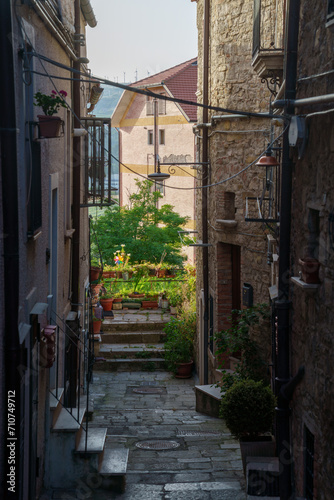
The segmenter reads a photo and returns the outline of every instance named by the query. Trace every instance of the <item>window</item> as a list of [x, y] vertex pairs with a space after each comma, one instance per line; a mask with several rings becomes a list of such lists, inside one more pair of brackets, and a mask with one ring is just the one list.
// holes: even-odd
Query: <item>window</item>
[[165, 131], [164, 129], [160, 129], [159, 132], [159, 145], [165, 145]]
[[147, 137], [148, 137], [147, 141], [148, 145], [153, 145], [154, 143], [154, 137], [153, 130], [148, 130], [148, 134]]
[[[158, 101], [158, 114], [161, 115], [165, 115], [166, 113], [166, 100], [160, 99]], [[159, 94], [162, 95], [166, 95], [163, 93]]]
[[319, 246], [320, 230], [319, 211], [314, 209], [309, 209], [308, 224], [309, 235], [308, 242], [308, 252], [310, 257], [317, 259], [319, 258]]
[[27, 226], [28, 230], [28, 237], [32, 238], [40, 230], [42, 223], [41, 180], [41, 152], [40, 143], [35, 141], [31, 141], [29, 146], [31, 151], [31, 158], [29, 167], [30, 171], [28, 172], [30, 176], [29, 181], [29, 187], [27, 195], [27, 214], [28, 222]]
[[334, 0], [328, 0], [327, 18], [328, 21], [334, 19]]
[[308, 500], [313, 500], [314, 496], [313, 479], [314, 481], [314, 436], [305, 425], [304, 431], [305, 451], [305, 461], [304, 465], [305, 469], [304, 468], [305, 477], [304, 475], [305, 483], [305, 498]]
[[147, 96], [146, 99], [146, 115], [149, 116], [154, 114], [153, 98], [149, 96]]

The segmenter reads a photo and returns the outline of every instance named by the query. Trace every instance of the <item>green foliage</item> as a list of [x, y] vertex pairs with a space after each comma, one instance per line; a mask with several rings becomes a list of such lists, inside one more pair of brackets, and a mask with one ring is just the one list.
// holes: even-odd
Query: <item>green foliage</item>
[[221, 401], [220, 412], [220, 417], [224, 419], [228, 428], [234, 436], [238, 439], [245, 437], [252, 439], [271, 430], [275, 412], [276, 399], [270, 388], [264, 385], [260, 382], [248, 379], [239, 381], [233, 384], [231, 388], [227, 390]]
[[42, 108], [43, 112], [46, 116], [51, 116], [57, 113], [60, 107], [66, 108], [67, 106], [63, 98], [67, 97], [67, 92], [63, 90], [59, 90], [59, 96], [56, 91], [53, 89], [49, 95], [44, 94], [39, 91], [35, 93], [34, 97], [35, 101], [33, 104]]
[[[270, 316], [269, 305], [264, 303], [247, 309], [241, 310], [233, 310], [231, 318], [231, 327], [215, 334], [216, 348], [216, 354], [222, 354], [228, 352], [232, 355], [241, 355], [241, 359], [237, 366], [233, 376], [223, 371], [222, 383], [221, 384], [222, 390], [226, 390], [236, 381], [247, 378], [268, 383], [267, 369], [266, 362], [262, 359], [257, 342], [251, 338], [250, 331], [254, 326], [258, 325], [263, 328]], [[221, 365], [220, 368], [225, 368]]]
[[185, 258], [181, 253], [182, 244], [179, 237], [178, 231], [182, 230], [188, 219], [187, 217], [182, 217], [174, 211], [172, 206], [167, 204], [158, 208], [158, 200], [163, 197], [158, 191], [150, 191], [153, 183], [147, 180], [137, 182], [138, 191], [130, 196], [130, 207], [115, 206], [106, 208], [103, 213], [91, 223], [93, 234], [95, 231], [97, 239], [92, 233], [92, 254], [98, 254], [97, 241], [101, 250], [104, 262], [111, 263], [115, 252], [118, 248], [121, 241], [131, 255], [133, 262], [142, 262], [161, 263], [162, 255], [165, 264], [181, 265]]
[[167, 335], [167, 339], [164, 345], [165, 355], [164, 355], [167, 366], [170, 371], [177, 372], [177, 363], [186, 363], [191, 361], [193, 357], [194, 345], [194, 340], [196, 332], [196, 314], [194, 313], [186, 314], [188, 313], [183, 313], [180, 317], [171, 319], [165, 326], [164, 329]]

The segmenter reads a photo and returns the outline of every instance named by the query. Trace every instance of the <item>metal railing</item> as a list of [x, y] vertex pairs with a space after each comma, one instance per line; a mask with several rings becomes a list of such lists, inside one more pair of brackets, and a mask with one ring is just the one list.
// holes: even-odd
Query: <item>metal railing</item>
[[252, 56], [255, 57], [257, 53], [262, 51], [271, 52], [283, 51], [284, 23], [283, 4], [283, 0], [254, 0], [253, 9], [253, 43]]
[[[93, 342], [94, 342], [93, 335], [87, 330], [81, 330], [80, 335], [76, 332], [62, 319], [53, 310], [53, 317], [57, 326], [55, 344], [56, 344], [54, 365], [55, 369], [55, 389], [49, 389], [51, 394], [55, 397], [58, 402], [72, 417], [85, 432], [85, 451], [87, 451], [89, 407], [89, 388], [92, 374], [93, 366], [95, 360]], [[63, 395], [59, 393], [59, 383], [64, 382], [64, 403], [61, 399]], [[81, 418], [80, 413], [85, 409], [85, 420]], [[63, 345], [65, 354], [61, 357], [61, 342]], [[60, 371], [63, 370], [63, 376], [60, 382]]]

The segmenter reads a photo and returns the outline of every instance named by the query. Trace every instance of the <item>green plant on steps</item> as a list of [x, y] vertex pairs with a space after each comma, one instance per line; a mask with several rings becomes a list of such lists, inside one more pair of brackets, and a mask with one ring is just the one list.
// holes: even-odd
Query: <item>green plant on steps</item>
[[179, 318], [173, 318], [165, 325], [164, 330], [167, 335], [167, 339], [164, 345], [164, 357], [168, 369], [175, 373], [177, 370], [177, 365], [180, 363], [188, 363], [193, 360], [194, 346], [194, 339], [196, 331], [196, 314], [184, 314]]

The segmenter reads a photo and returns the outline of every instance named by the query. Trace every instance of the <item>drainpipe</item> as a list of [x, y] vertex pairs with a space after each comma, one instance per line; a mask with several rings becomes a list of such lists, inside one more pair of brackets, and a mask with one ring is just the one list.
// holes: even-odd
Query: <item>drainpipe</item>
[[[202, 232], [203, 250], [202, 261], [204, 305], [204, 329], [203, 342], [204, 356], [203, 360], [204, 368], [204, 384], [208, 384], [208, 345], [209, 341], [208, 334], [208, 294], [209, 284], [208, 275], [209, 271], [208, 264], [208, 247], [204, 245], [208, 243], [208, 188], [202, 188]], [[204, 0], [204, 20], [203, 43], [203, 104], [208, 106], [209, 100], [208, 92], [209, 82], [209, 76], [208, 72], [209, 64], [209, 48], [210, 8], [210, 0]], [[202, 183], [202, 187], [208, 185], [208, 134], [208, 127], [203, 127], [202, 154], [203, 170]], [[208, 123], [208, 108], [203, 108], [202, 123]]]
[[[72, 241], [73, 245], [72, 266], [72, 293], [71, 302], [73, 305], [73, 310], [78, 311], [79, 294], [80, 250], [80, 196], [81, 174], [81, 143], [80, 136], [73, 136], [73, 151], [72, 155], [73, 169], [73, 228], [75, 229]], [[73, 125], [74, 129], [81, 129], [80, 118], [81, 111], [80, 102], [80, 80], [73, 80], [73, 108], [74, 112], [73, 121]], [[80, 35], [80, 0], [75, 0], [75, 34]], [[73, 64], [73, 69], [80, 71], [80, 64], [74, 59]], [[76, 45], [76, 56], [80, 58], [80, 44]]]
[[[290, 500], [292, 493], [292, 475], [290, 443], [290, 410], [289, 406], [290, 398], [282, 397], [285, 388], [290, 381], [290, 308], [289, 293], [290, 259], [291, 205], [292, 181], [292, 163], [289, 157], [289, 151], [288, 128], [283, 137], [281, 188], [281, 204], [279, 250], [279, 295], [275, 305], [277, 320], [277, 365], [275, 383], [275, 392], [278, 396], [278, 404], [276, 410], [276, 432], [277, 448], [280, 465], [279, 487], [281, 500]], [[297, 51], [298, 41], [300, 0], [290, 0], [287, 5], [287, 21], [285, 55], [285, 98], [284, 115], [290, 115], [294, 113], [293, 107], [288, 104], [289, 100], [294, 100], [296, 92]]]
[[[6, 77], [0, 79], [0, 95], [3, 96], [0, 117], [0, 130], [2, 201], [2, 220], [3, 236], [1, 248], [2, 260], [2, 303], [1, 309], [4, 314], [1, 324], [4, 346], [1, 344], [1, 409], [2, 413], [1, 424], [3, 443], [0, 454], [2, 498], [19, 498], [20, 486], [19, 482], [23, 459], [19, 453], [21, 440], [20, 431], [21, 420], [20, 395], [21, 379], [19, 369], [21, 363], [18, 324], [19, 296], [19, 228], [17, 170], [17, 141], [15, 91], [15, 80], [13, 54], [13, 32], [10, 0], [1, 0], [0, 5], [0, 45], [1, 49], [0, 66], [0, 73]], [[16, 458], [14, 483], [16, 494], [10, 493], [8, 481], [10, 471], [9, 456], [11, 448], [7, 447], [12, 442], [14, 447], [13, 451]], [[8, 399], [9, 395], [14, 405], [14, 412], [15, 422], [12, 429], [7, 430], [8, 416]], [[11, 436], [11, 430], [16, 434]], [[11, 437], [13, 441], [6, 441]]]
[[297, 100], [292, 99], [288, 101], [287, 101], [283, 99], [281, 100], [279, 99], [273, 102], [273, 108], [282, 108], [286, 106], [300, 107], [310, 105], [328, 103], [333, 103], [334, 101], [334, 94], [326, 94], [328, 95], [323, 95], [306, 98], [300, 99], [295, 99]]

